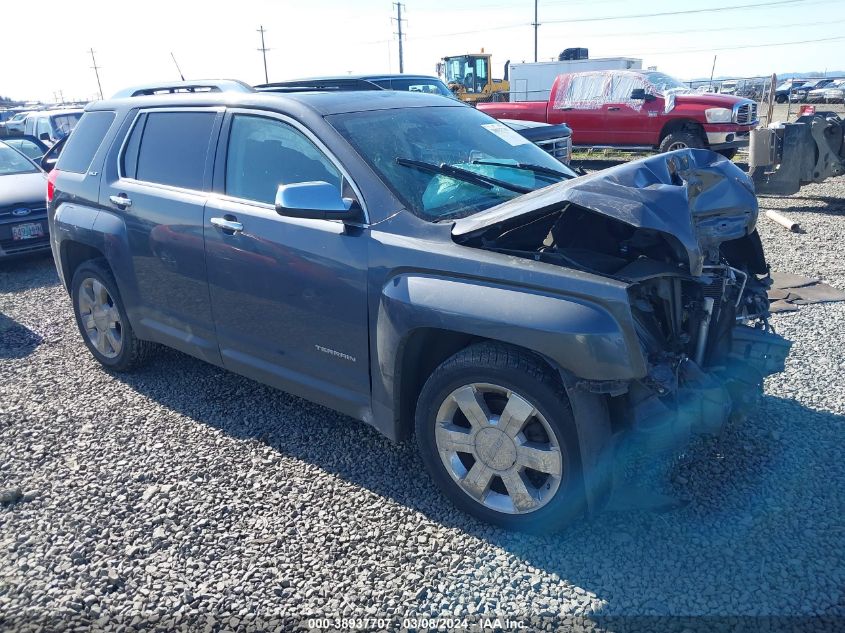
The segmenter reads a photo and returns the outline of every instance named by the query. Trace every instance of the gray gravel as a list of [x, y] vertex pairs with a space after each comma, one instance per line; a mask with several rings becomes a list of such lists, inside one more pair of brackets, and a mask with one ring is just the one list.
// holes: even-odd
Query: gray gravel
[[[575, 617], [579, 627], [598, 622], [616, 631], [639, 623], [646, 630], [667, 630], [669, 620], [638, 620], [632, 616], [719, 616], [700, 629], [700, 620], [679, 620], [687, 630], [708, 630], [728, 616], [827, 616], [841, 619], [815, 625], [832, 631], [845, 617], [845, 503], [845, 384], [845, 303], [811, 306], [773, 319], [777, 328], [796, 342], [785, 373], [770, 379], [760, 410], [741, 427], [728, 429], [722, 438], [697, 441], [673, 467], [671, 487], [688, 504], [670, 512], [609, 513], [552, 537], [518, 536], [481, 524], [451, 509], [429, 481], [412, 445], [393, 445], [364, 424], [167, 350], [146, 369], [130, 376], [110, 375], [84, 349], [49, 258], [0, 265], [0, 628], [69, 630], [150, 628], [196, 630], [291, 629], [311, 616], [391, 618], [384, 628], [400, 628], [403, 616], [507, 616], [551, 631], [560, 617]], [[797, 216], [806, 232], [796, 236], [761, 218], [760, 228], [774, 269], [814, 275], [845, 289], [845, 178], [762, 204]]]

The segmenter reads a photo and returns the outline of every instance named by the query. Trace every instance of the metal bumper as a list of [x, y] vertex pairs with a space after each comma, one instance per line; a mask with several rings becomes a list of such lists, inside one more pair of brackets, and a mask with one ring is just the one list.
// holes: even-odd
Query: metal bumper
[[708, 144], [712, 150], [746, 147], [749, 145], [750, 131], [733, 131], [706, 132]]

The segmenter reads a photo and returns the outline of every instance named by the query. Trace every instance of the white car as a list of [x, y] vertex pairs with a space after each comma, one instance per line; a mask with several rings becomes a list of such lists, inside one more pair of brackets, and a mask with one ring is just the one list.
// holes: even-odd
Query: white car
[[56, 109], [29, 113], [25, 118], [23, 134], [35, 137], [49, 146], [51, 146], [70, 133], [83, 114], [83, 109]]
[[833, 82], [824, 87], [812, 90], [808, 94], [808, 101], [814, 103], [841, 103], [845, 102], [845, 79], [841, 79]]

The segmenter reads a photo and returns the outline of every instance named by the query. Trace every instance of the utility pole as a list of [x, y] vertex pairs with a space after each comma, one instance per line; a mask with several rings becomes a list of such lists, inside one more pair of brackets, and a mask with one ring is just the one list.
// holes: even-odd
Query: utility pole
[[395, 2], [394, 4], [397, 9], [397, 16], [396, 20], [398, 25], [398, 32], [396, 33], [398, 36], [399, 69], [400, 74], [404, 73], [403, 54], [403, 39], [402, 24], [403, 20], [401, 16], [402, 4], [401, 2]]
[[538, 0], [534, 0], [534, 22], [531, 24], [534, 28], [534, 62], [536, 63], [538, 60], [538, 29], [539, 25], [538, 16]]
[[257, 31], [261, 33], [261, 48], [257, 49], [262, 52], [263, 58], [265, 79], [265, 83], [269, 83], [267, 68], [266, 55], [267, 50], [270, 50], [265, 47], [264, 33], [266, 32], [261, 24], [260, 27]]
[[100, 67], [97, 66], [93, 48], [90, 48], [90, 52], [92, 59], [93, 64], [92, 68], [94, 69], [97, 80], [100, 97], [100, 100], [104, 98], [98, 71]]
[[179, 74], [182, 81], [185, 81], [185, 78], [179, 66], [173, 53], [172, 51], [170, 54]]

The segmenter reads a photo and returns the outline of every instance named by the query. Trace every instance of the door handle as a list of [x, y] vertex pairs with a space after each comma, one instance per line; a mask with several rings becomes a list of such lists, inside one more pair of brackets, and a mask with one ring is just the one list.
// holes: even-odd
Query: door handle
[[122, 208], [128, 207], [132, 205], [132, 200], [124, 194], [119, 195], [110, 195], [109, 200], [114, 204]]
[[242, 223], [224, 218], [218, 217], [213, 217], [209, 220], [212, 225], [221, 229], [225, 232], [229, 232], [229, 234], [239, 233], [243, 231], [243, 227]]
[[620, 109], [620, 107], [608, 107], [608, 111], [619, 111]]

